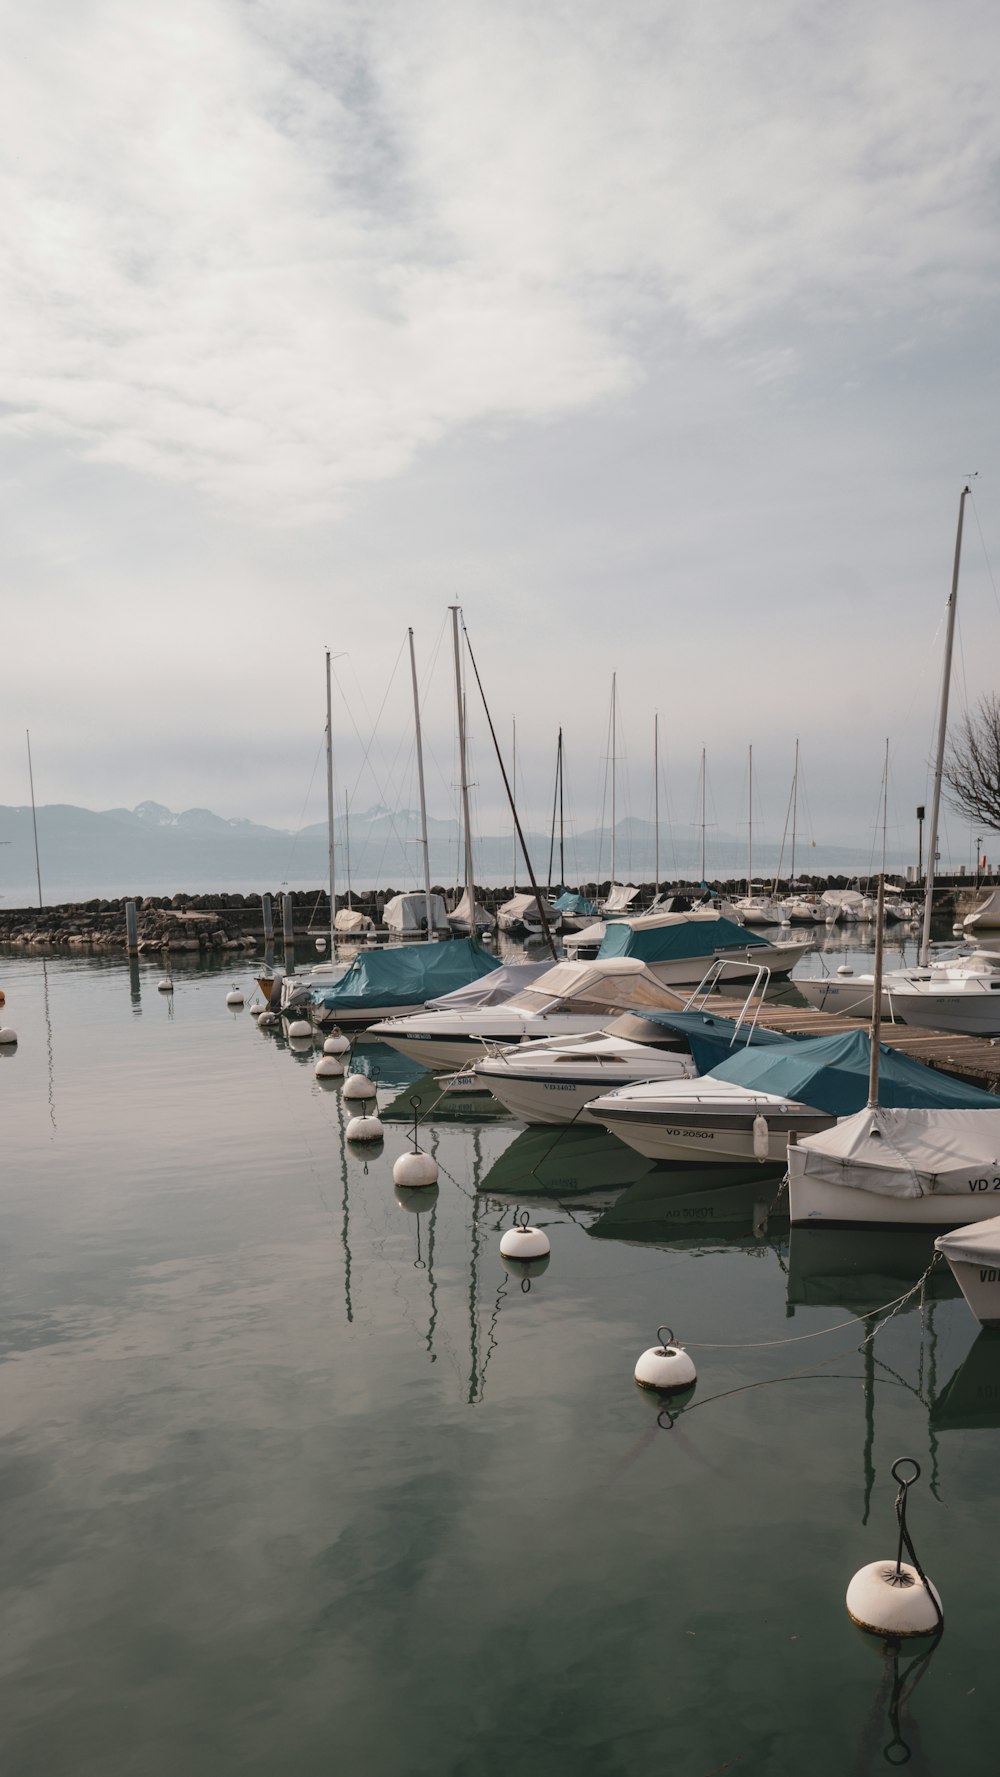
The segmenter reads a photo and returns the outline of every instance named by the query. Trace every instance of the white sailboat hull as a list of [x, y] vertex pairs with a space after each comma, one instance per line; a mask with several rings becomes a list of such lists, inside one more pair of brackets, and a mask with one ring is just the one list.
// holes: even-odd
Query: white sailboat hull
[[1000, 1256], [993, 1265], [986, 1262], [972, 1263], [947, 1256], [950, 1269], [972, 1313], [983, 1327], [1000, 1328]]
[[894, 1225], [954, 1228], [969, 1222], [996, 1216], [1000, 1205], [1000, 1195], [980, 1192], [967, 1183], [965, 1191], [934, 1192], [925, 1196], [909, 1198], [892, 1197], [808, 1175], [793, 1176], [790, 1157], [789, 1192], [791, 1224]]

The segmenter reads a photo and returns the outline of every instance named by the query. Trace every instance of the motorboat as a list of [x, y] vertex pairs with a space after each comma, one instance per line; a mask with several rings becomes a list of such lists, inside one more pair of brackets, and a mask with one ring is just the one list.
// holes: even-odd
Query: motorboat
[[492, 974], [501, 964], [474, 939], [366, 948], [349, 963], [316, 967], [308, 977], [285, 975], [271, 996], [271, 1005], [284, 1016], [305, 1018], [318, 1027], [363, 1028], [379, 1020], [419, 1010], [428, 1000]]
[[545, 897], [541, 898], [542, 915], [539, 911], [539, 903], [534, 894], [516, 894], [497, 909], [497, 926], [499, 930], [513, 936], [532, 938], [544, 938], [546, 925], [553, 931], [559, 931], [560, 917], [553, 903]]
[[[1000, 954], [981, 950], [958, 956], [953, 950], [925, 966], [886, 971], [882, 978], [881, 1019], [925, 1024], [932, 1028], [978, 1031], [984, 1035], [1000, 1029], [1000, 1001], [993, 1003], [988, 996], [995, 989], [1000, 993]], [[867, 971], [855, 974], [849, 965], [841, 965], [835, 976], [795, 977], [795, 989], [816, 1009], [832, 1013], [871, 1018], [875, 974]], [[957, 1014], [967, 1017], [971, 1022], [949, 1024], [946, 1019]]]
[[521, 1043], [535, 1038], [590, 1034], [618, 1010], [680, 1008], [682, 1002], [639, 958], [617, 957], [587, 963], [561, 962], [542, 973], [537, 980], [499, 1007], [453, 1012], [437, 1010], [384, 1019], [373, 1025], [369, 1033], [427, 1068], [456, 1068], [489, 1052], [490, 1045]]
[[974, 966], [963, 969], [950, 969], [928, 979], [893, 984], [892, 991], [893, 1016], [906, 1024], [948, 1032], [993, 1036], [1000, 1034], [1000, 958], [996, 958], [994, 967], [987, 970]]
[[[1000, 1214], [958, 1228], [935, 1239], [935, 1248], [943, 1255], [973, 1314], [983, 1327], [1000, 1328]], [[1000, 1178], [995, 1175], [990, 1179], [990, 1190], [984, 1195], [989, 1198], [994, 1190], [1000, 1190]]]
[[564, 889], [553, 903], [553, 911], [559, 918], [561, 931], [565, 934], [580, 932], [593, 923], [598, 911], [591, 901], [582, 895]]
[[[871, 1038], [860, 1030], [828, 1037], [795, 1039], [741, 1049], [691, 1086], [681, 1083], [630, 1086], [592, 1101], [590, 1114], [642, 1154], [686, 1163], [781, 1158], [791, 1133], [798, 1137], [827, 1130], [862, 1109], [868, 1097], [871, 1067]], [[885, 1046], [879, 1046], [879, 1094], [887, 1108], [996, 1109], [996, 1100], [979, 1089], [949, 1078]]]
[[[790, 1213], [792, 1223], [891, 1224], [954, 1227], [995, 1216], [1000, 1202], [1000, 1108], [989, 1094], [967, 1087], [982, 1103], [965, 1108], [878, 1105], [866, 1107], [828, 1129], [788, 1146]], [[881, 1068], [878, 1095], [882, 1098]]]
[[666, 985], [694, 987], [700, 980], [712, 960], [725, 959], [730, 980], [752, 979], [760, 968], [767, 968], [773, 976], [786, 976], [813, 946], [809, 938], [777, 945], [712, 909], [696, 908], [686, 913], [667, 913], [641, 919], [609, 923], [598, 956], [638, 956]]

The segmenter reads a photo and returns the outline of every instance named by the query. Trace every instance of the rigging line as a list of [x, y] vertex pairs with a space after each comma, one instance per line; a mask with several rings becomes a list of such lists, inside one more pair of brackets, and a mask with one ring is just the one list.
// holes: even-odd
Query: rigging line
[[1000, 594], [998, 594], [997, 584], [993, 572], [974, 496], [970, 488], [969, 497], [982, 544], [984, 559], [991, 584], [995, 601], [1000, 612]]
[[684, 1340], [685, 1348], [727, 1350], [761, 1349], [792, 1344], [819, 1337], [857, 1325], [879, 1316], [886, 1315], [861, 1344], [869, 1343], [875, 1335], [899, 1310], [901, 1306], [922, 1288], [941, 1256], [937, 1251], [921, 1276], [905, 1293], [881, 1306], [830, 1327], [782, 1339], [721, 1344]]
[[[351, 800], [352, 805], [364, 771], [369, 764], [369, 756], [378, 738], [378, 728], [406, 647], [407, 639], [405, 634], [391, 671], [382, 700], [373, 723], [368, 709], [363, 687], [350, 654], [348, 658], [355, 679], [365, 716], [371, 727], [371, 736], [357, 774]], [[359, 742], [364, 747], [357, 725], [339, 678], [335, 673], [344, 704], [348, 711]], [[380, 795], [384, 796], [385, 792], [379, 784], [372, 764], [370, 768]], [[385, 771], [385, 763], [382, 759], [382, 766]]]
[[319, 743], [313, 765], [306, 794], [299, 817], [298, 824], [291, 838], [291, 845], [287, 854], [286, 869], [290, 878], [294, 861], [296, 848], [301, 834], [305, 815], [311, 795], [320, 758], [324, 751], [326, 738], [325, 731]]
[[[393, 836], [402, 845], [395, 824], [395, 817], [389, 805], [388, 793], [380, 782], [370, 755], [377, 735], [374, 728], [369, 743], [365, 743], [360, 732], [345, 690], [334, 666], [333, 675], [344, 707], [349, 717], [357, 739], [362, 748], [363, 756], [355, 783], [355, 793], [366, 766], [371, 772], [376, 790], [389, 814], [389, 823]], [[379, 711], [380, 720], [405, 644], [404, 639]]]

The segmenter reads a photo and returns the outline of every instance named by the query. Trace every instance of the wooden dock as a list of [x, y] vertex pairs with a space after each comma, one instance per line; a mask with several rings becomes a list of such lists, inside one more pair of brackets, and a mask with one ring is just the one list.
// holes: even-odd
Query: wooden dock
[[[884, 1045], [947, 1074], [969, 1080], [992, 1092], [1000, 1090], [1000, 1040], [931, 1030], [902, 1024], [882, 1023], [881, 1040]], [[869, 1019], [819, 1011], [809, 1006], [792, 1006], [773, 1001], [752, 1001], [750, 1015], [756, 1008], [758, 1025], [790, 1035], [827, 1036], [855, 1030], [869, 1031]], [[704, 1009], [716, 1011], [736, 1021], [743, 1011], [743, 1001], [712, 995]]]

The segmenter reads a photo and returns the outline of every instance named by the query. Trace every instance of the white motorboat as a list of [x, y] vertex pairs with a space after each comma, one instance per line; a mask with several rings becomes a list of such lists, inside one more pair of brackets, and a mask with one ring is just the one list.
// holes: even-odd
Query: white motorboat
[[678, 1035], [665, 1032], [663, 1043], [640, 1043], [602, 1031], [591, 1031], [581, 1035], [546, 1038], [495, 1051], [475, 1063], [476, 1077], [502, 1105], [527, 1124], [568, 1124], [581, 1120], [592, 1122], [588, 1114], [589, 1102], [611, 1089], [640, 1080], [688, 1080], [696, 1077], [697, 1068]]
[[671, 986], [696, 986], [712, 960], [723, 959], [732, 966], [727, 971], [730, 981], [751, 979], [761, 967], [769, 969], [773, 977], [787, 975], [813, 946], [809, 938], [776, 945], [712, 909], [697, 908], [685, 913], [666, 913], [633, 920], [615, 921], [608, 925], [599, 956], [623, 955], [640, 957], [661, 980]]
[[488, 1052], [489, 1045], [518, 1043], [536, 1038], [591, 1033], [615, 1011], [678, 1008], [683, 1002], [651, 972], [639, 958], [617, 957], [586, 963], [561, 962], [544, 972], [536, 982], [495, 1008], [459, 1012], [429, 1011], [373, 1023], [369, 1033], [429, 1069], [457, 1068]]
[[973, 1314], [983, 1327], [1000, 1328], [1000, 1214], [957, 1229], [935, 1239], [935, 1247], [943, 1255]]
[[791, 1223], [894, 1224], [951, 1227], [994, 1216], [1000, 1203], [1000, 1109], [987, 1093], [979, 1093], [984, 1108], [869, 1107], [843, 1119], [833, 1127], [790, 1145], [788, 1154]]
[[948, 1032], [993, 1036], [1000, 1034], [1000, 967], [988, 970], [971, 967], [965, 970], [951, 969], [931, 978], [894, 985], [892, 992], [893, 1015], [906, 1024]]
[[642, 1082], [592, 1100], [589, 1114], [639, 1153], [656, 1160], [711, 1165], [754, 1160], [773, 1163], [783, 1162], [790, 1133], [804, 1134], [830, 1127], [836, 1117], [818, 1108], [768, 1092], [755, 1090], [709, 1075], [692, 1083], [682, 1081]]
[[[884, 972], [881, 999], [881, 1019], [926, 1024], [933, 1028], [985, 1030], [984, 1024], [952, 1025], [936, 1021], [945, 1018], [952, 998], [968, 1010], [971, 981], [994, 981], [1000, 991], [1000, 954], [981, 950], [961, 957], [952, 952], [924, 966]], [[794, 986], [814, 1008], [832, 1013], [871, 1017], [874, 975], [871, 971], [855, 974], [849, 965], [842, 965], [835, 976], [796, 977]], [[979, 1006], [981, 1017], [988, 1018], [991, 1006]], [[907, 1007], [914, 1011], [914, 1017], [907, 1018]], [[927, 995], [926, 1001], [914, 996]]]

